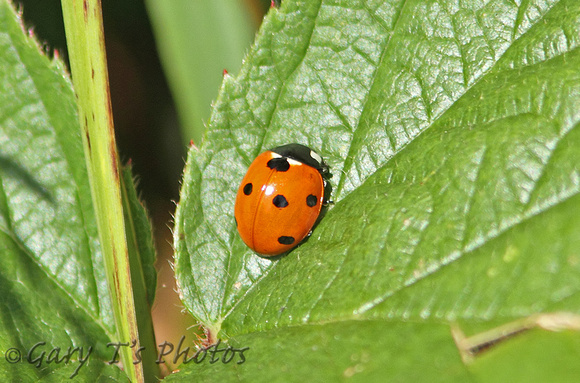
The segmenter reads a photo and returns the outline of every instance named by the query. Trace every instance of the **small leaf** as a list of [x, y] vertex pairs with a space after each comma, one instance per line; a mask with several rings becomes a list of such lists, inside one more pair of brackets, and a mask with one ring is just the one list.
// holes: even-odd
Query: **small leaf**
[[[154, 299], [157, 280], [157, 274], [154, 265], [156, 258], [155, 245], [154, 247], [152, 228], [146, 209], [139, 199], [132, 173], [132, 166], [129, 165], [123, 168], [123, 184], [126, 188], [126, 196], [124, 195], [125, 203], [129, 204], [124, 206], [125, 218], [125, 222], [132, 224], [128, 229], [127, 238], [135, 243], [129, 243], [130, 252], [136, 255], [129, 260], [137, 262], [131, 266], [133, 283], [137, 280], [142, 280], [142, 285], [135, 289], [144, 294], [147, 298], [139, 301], [146, 301], [149, 305], [145, 311], [149, 311]], [[139, 310], [145, 307], [138, 307]], [[134, 275], [135, 271], [138, 275]]]

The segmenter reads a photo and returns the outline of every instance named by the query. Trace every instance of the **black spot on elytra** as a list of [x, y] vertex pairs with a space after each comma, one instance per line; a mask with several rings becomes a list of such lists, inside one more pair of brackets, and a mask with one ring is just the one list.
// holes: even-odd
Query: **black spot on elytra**
[[290, 167], [290, 165], [287, 159], [283, 157], [279, 158], [273, 158], [269, 160], [267, 164], [268, 168], [283, 172], [287, 172]]
[[278, 242], [283, 245], [290, 245], [294, 243], [295, 242], [295, 238], [291, 236], [282, 236], [278, 238]]
[[246, 183], [248, 184], [244, 185], [243, 191], [246, 196], [250, 195], [252, 193], [253, 187], [252, 183]]
[[311, 194], [307, 196], [306, 201], [306, 202], [309, 207], [313, 207], [316, 206], [318, 198], [314, 195]]
[[288, 206], [289, 203], [288, 202], [286, 198], [282, 195], [276, 195], [272, 201], [275, 206], [279, 208], [283, 208]]

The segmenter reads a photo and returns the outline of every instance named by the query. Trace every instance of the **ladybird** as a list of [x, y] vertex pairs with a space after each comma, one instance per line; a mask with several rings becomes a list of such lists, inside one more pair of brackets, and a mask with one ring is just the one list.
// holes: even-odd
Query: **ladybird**
[[301, 144], [288, 144], [267, 151], [259, 155], [251, 164], [239, 187], [236, 199], [234, 213], [237, 229], [244, 243], [261, 256], [275, 256], [286, 252], [298, 245], [311, 231], [321, 212], [322, 206], [326, 203], [325, 196], [329, 185], [326, 180], [329, 176], [328, 167], [318, 153]]

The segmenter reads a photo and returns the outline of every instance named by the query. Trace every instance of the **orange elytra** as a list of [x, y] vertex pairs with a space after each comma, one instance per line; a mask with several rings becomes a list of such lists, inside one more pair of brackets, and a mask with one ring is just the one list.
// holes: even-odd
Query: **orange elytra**
[[264, 256], [273, 256], [287, 252], [296, 246], [309, 235], [320, 214], [322, 207], [325, 202], [325, 191], [327, 184], [328, 168], [321, 156], [306, 146], [298, 144], [288, 144], [267, 151], [259, 155], [251, 164], [241, 183], [237, 194], [234, 213], [239, 234], [244, 242], [257, 253]]

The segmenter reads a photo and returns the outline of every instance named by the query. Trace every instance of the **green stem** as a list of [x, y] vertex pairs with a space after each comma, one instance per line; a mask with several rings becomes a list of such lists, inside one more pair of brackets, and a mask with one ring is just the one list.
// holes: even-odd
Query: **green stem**
[[108, 285], [112, 299], [113, 309], [118, 338], [115, 342], [127, 343], [138, 342], [134, 348], [121, 347], [119, 351], [124, 370], [132, 382], [145, 382], [142, 363], [133, 364], [133, 354], [140, 346], [140, 341], [132, 285], [127, 242], [121, 195], [121, 176], [114, 134], [113, 121], [109, 91], [101, 8], [100, 0], [63, 0], [62, 5], [73, 83], [78, 101], [80, 123], [93, 200], [95, 208]]

